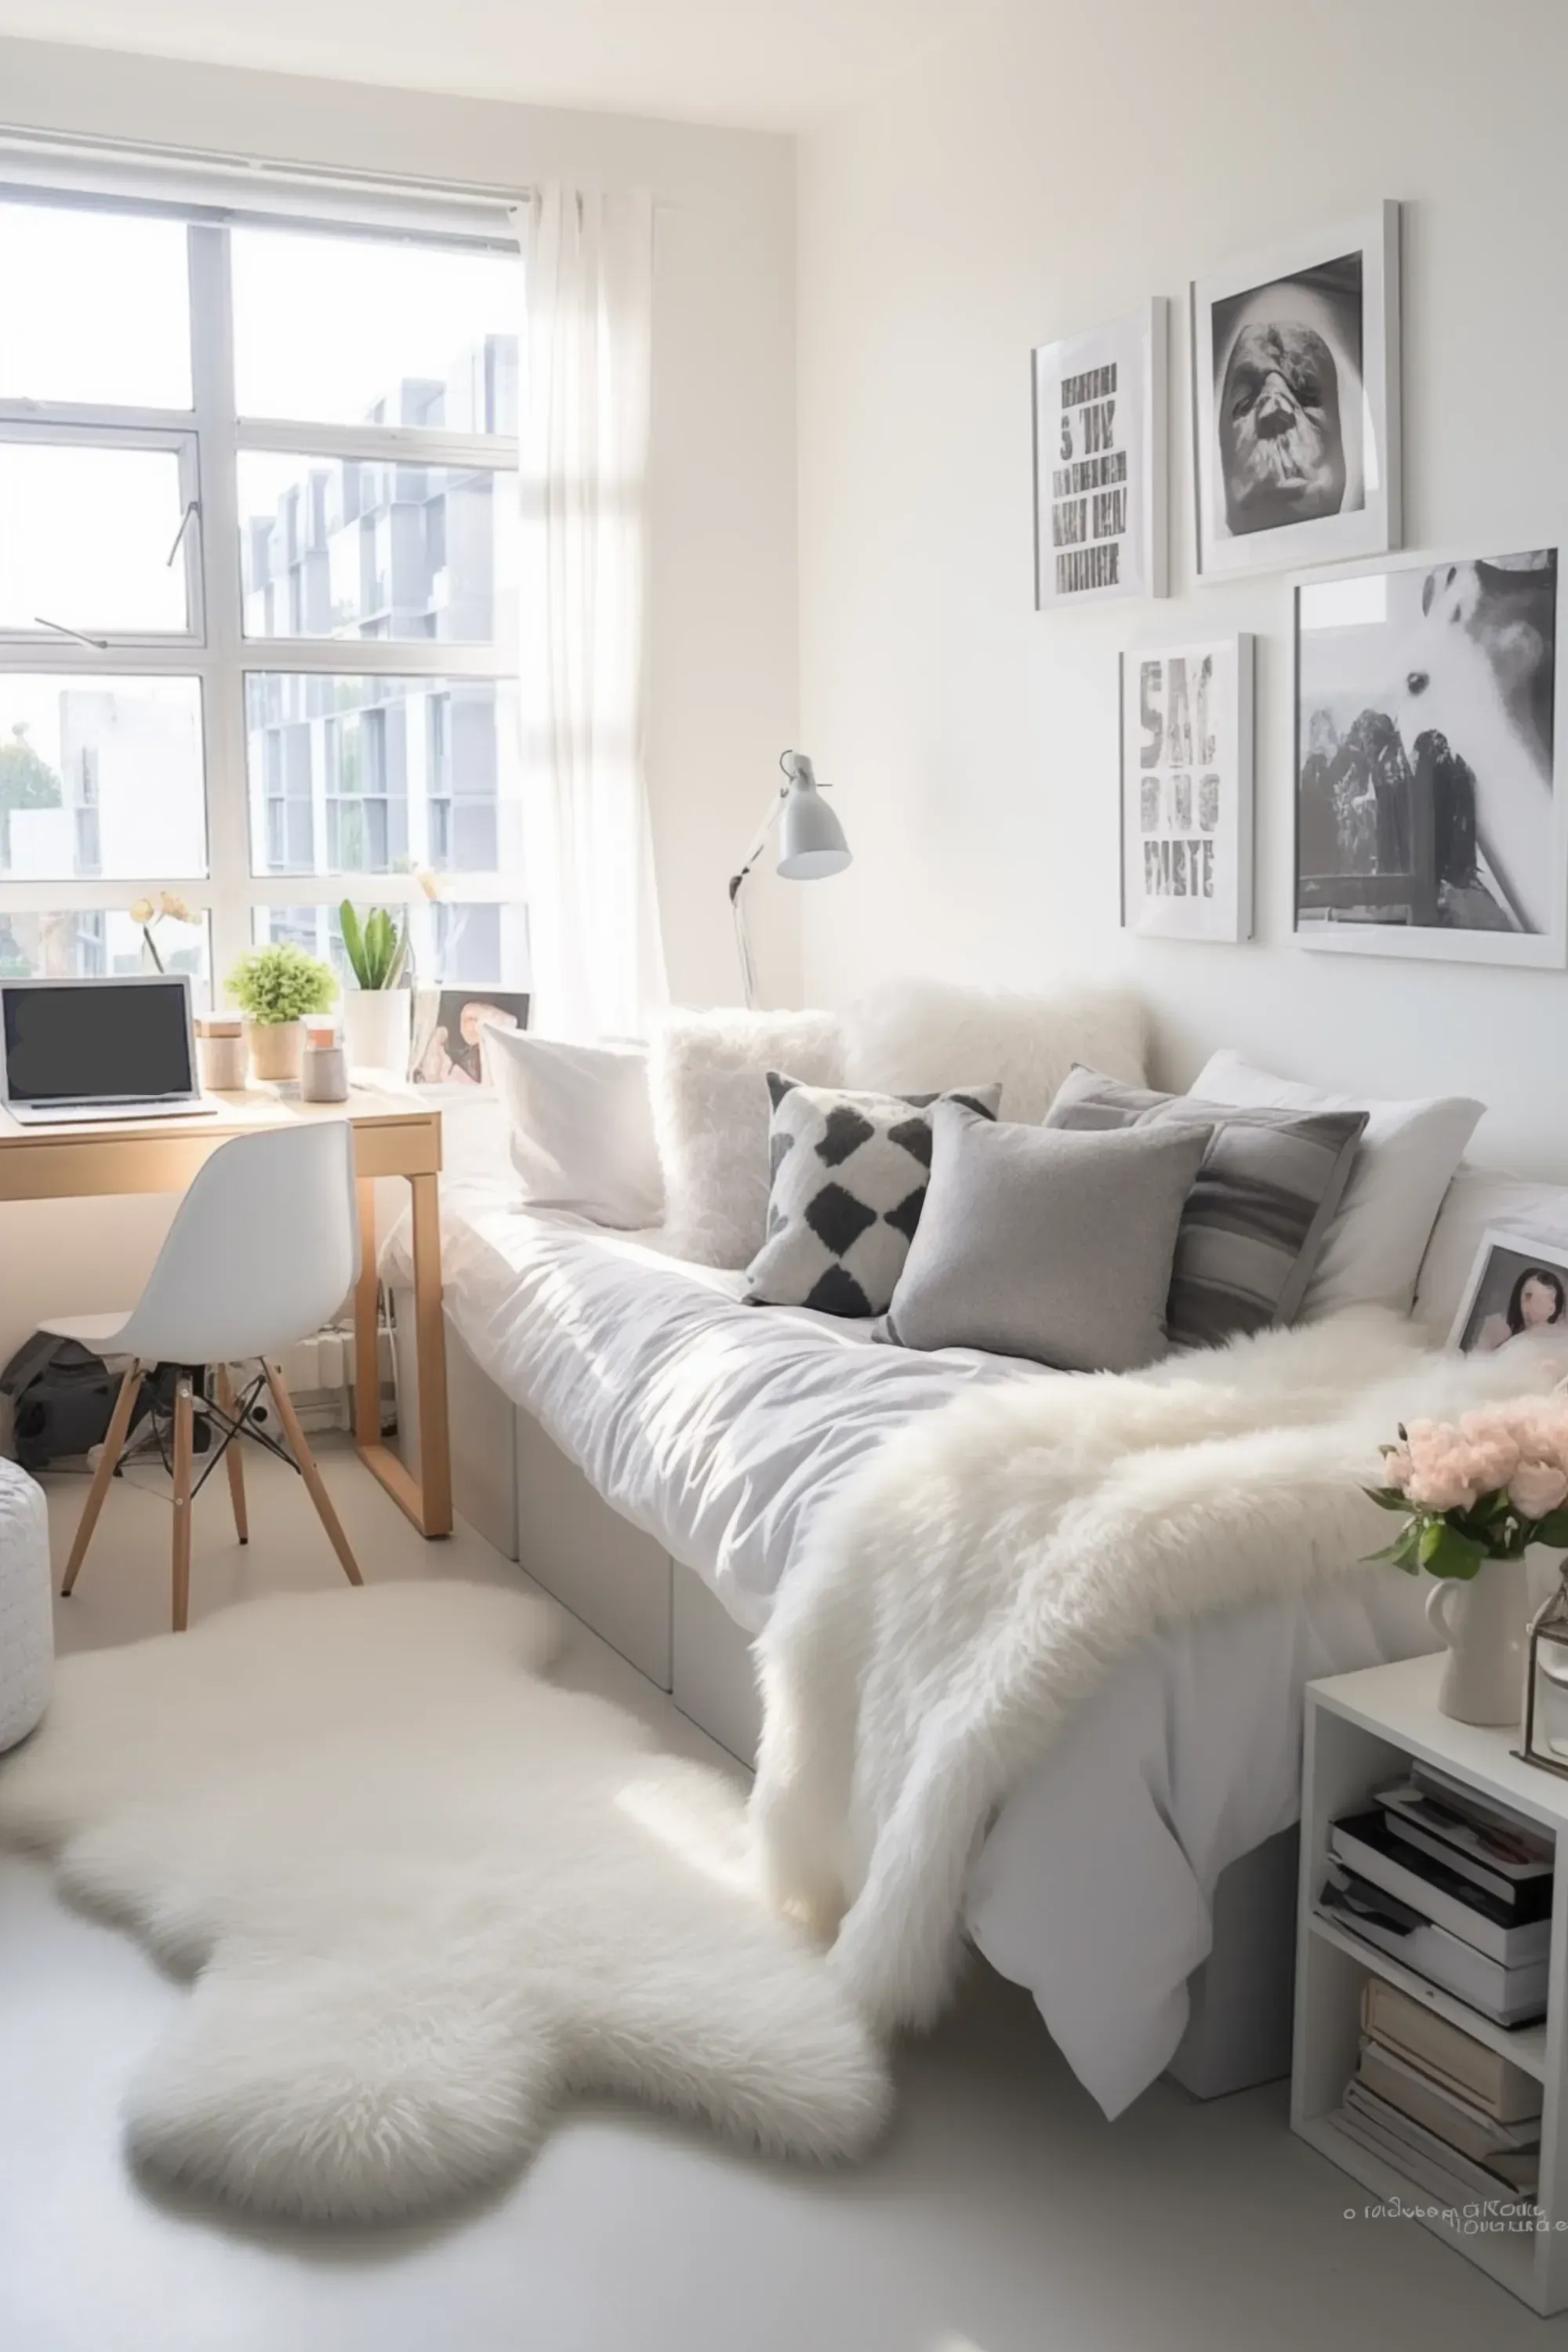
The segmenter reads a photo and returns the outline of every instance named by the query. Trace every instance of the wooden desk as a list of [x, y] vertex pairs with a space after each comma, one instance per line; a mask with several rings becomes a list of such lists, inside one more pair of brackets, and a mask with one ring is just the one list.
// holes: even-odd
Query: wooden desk
[[[182, 1192], [211, 1152], [229, 1139], [301, 1119], [348, 1118], [354, 1131], [361, 1254], [353, 1306], [355, 1345], [354, 1435], [361, 1458], [427, 1539], [451, 1533], [452, 1513], [437, 1185], [441, 1161], [440, 1108], [422, 1102], [416, 1090], [382, 1094], [355, 1088], [345, 1105], [310, 1104], [260, 1091], [211, 1096], [217, 1115], [37, 1128], [22, 1126], [0, 1110], [0, 1202]], [[405, 1177], [411, 1187], [420, 1479], [415, 1479], [381, 1440], [374, 1181], [387, 1176]]]

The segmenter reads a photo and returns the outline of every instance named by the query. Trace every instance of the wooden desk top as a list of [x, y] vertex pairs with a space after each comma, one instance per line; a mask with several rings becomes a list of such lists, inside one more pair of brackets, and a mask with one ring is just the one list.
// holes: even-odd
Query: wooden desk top
[[398, 1091], [353, 1088], [344, 1104], [317, 1104], [260, 1089], [206, 1096], [216, 1111], [190, 1116], [26, 1126], [0, 1109], [0, 1201], [100, 1196], [120, 1193], [182, 1191], [213, 1148], [235, 1137], [305, 1120], [348, 1119], [356, 1130], [356, 1168], [362, 1176], [435, 1174], [441, 1166], [440, 1107], [412, 1087]]
[[0, 1150], [45, 1144], [78, 1148], [120, 1139], [232, 1135], [257, 1131], [296, 1121], [348, 1118], [356, 1125], [380, 1126], [401, 1121], [439, 1121], [440, 1104], [423, 1100], [421, 1089], [374, 1090], [355, 1087], [344, 1103], [314, 1103], [260, 1088], [204, 1095], [203, 1099], [216, 1109], [184, 1117], [161, 1117], [26, 1126], [0, 1108]]

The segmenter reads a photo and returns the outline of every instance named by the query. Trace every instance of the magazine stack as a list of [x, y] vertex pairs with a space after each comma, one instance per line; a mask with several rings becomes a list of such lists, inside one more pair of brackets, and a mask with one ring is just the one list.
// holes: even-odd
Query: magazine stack
[[1324, 1915], [1498, 2024], [1510, 2028], [1533, 2022], [1545, 2015], [1554, 1853], [1549, 1838], [1528, 1823], [1422, 1763], [1406, 1779], [1376, 1792], [1370, 1809], [1339, 1819], [1331, 1831], [1329, 1870], [1319, 1901]]

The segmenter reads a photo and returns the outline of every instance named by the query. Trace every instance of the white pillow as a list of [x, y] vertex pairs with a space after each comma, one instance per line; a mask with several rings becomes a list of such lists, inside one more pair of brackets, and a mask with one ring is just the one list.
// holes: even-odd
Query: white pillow
[[844, 1082], [842, 1034], [837, 1016], [824, 1012], [758, 1012], [722, 1008], [706, 1013], [671, 1012], [655, 1032], [651, 1057], [654, 1117], [666, 1185], [666, 1241], [674, 1254], [689, 1261], [742, 1269], [760, 1252], [765, 1234], [769, 1190], [770, 1067], [811, 1086], [837, 1086]]
[[659, 1224], [664, 1192], [651, 1108], [647, 1047], [637, 1045], [582, 1046], [496, 1025], [486, 1031], [487, 1056], [510, 1132], [510, 1157], [529, 1205], [571, 1211], [605, 1227], [642, 1231]]
[[1342, 1096], [1277, 1077], [1226, 1050], [1214, 1055], [1188, 1091], [1211, 1101], [1241, 1106], [1368, 1111], [1368, 1123], [1337, 1213], [1317, 1263], [1301, 1310], [1301, 1320], [1315, 1320], [1352, 1305], [1384, 1304], [1402, 1314], [1409, 1312], [1424, 1253], [1448, 1184], [1485, 1107], [1476, 1100], [1457, 1097], [1394, 1101]]
[[1439, 1339], [1446, 1339], [1456, 1317], [1484, 1233], [1494, 1227], [1568, 1249], [1568, 1186], [1513, 1178], [1462, 1162], [1449, 1187], [1422, 1262], [1415, 1295], [1415, 1317]]
[[1000, 1117], [1008, 1123], [1039, 1124], [1076, 1062], [1131, 1084], [1143, 1083], [1143, 1015], [1135, 995], [1121, 987], [1074, 982], [1035, 993], [921, 980], [888, 982], [868, 992], [845, 1015], [847, 1084], [856, 1089], [896, 1094], [943, 1092], [994, 1078], [1002, 1084]]

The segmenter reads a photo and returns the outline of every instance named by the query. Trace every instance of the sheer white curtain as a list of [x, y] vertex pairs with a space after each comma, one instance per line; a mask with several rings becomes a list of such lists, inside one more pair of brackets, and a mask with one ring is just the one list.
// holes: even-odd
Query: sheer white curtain
[[643, 763], [645, 499], [648, 424], [654, 222], [651, 197], [642, 193], [611, 194], [549, 185], [512, 215], [525, 262], [525, 323], [521, 348], [521, 589], [523, 831], [536, 1027], [565, 1038], [640, 1034], [667, 995]]

